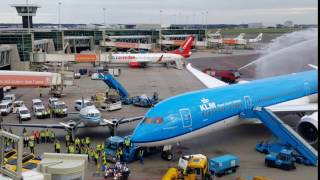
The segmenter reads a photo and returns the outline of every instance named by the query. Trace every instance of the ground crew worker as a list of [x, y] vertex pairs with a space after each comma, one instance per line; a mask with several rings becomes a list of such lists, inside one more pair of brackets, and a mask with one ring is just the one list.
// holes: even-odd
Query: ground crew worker
[[59, 141], [57, 139], [56, 142], [54, 145], [55, 153], [60, 153], [61, 147], [61, 145]]
[[80, 147], [80, 139], [77, 137], [75, 140], [75, 145], [78, 150]]
[[85, 138], [81, 138], [81, 146], [84, 147], [86, 143], [85, 142]]
[[26, 128], [23, 128], [23, 134], [26, 134], [27, 132]]
[[89, 148], [89, 154], [90, 158], [88, 159], [92, 158], [90, 159], [94, 161], [94, 152], [93, 148]]
[[143, 164], [144, 164], [144, 158], [143, 160], [144, 150], [142, 149], [139, 150], [140, 163]]
[[126, 151], [129, 152], [131, 144], [130, 140], [127, 136], [124, 141]]
[[94, 159], [96, 166], [98, 163], [99, 154], [98, 151], [95, 151], [94, 154]]
[[85, 143], [87, 147], [89, 147], [91, 142], [90, 143], [90, 138], [88, 137], [85, 138]]
[[122, 147], [120, 146], [117, 151], [117, 157], [118, 161], [121, 161], [122, 160], [123, 150], [122, 152]]
[[71, 142], [68, 148], [68, 153], [73, 154], [75, 153], [75, 148], [73, 144]]
[[92, 157], [93, 156], [92, 151], [88, 146], [87, 148], [88, 160], [90, 163], [90, 160]]
[[96, 149], [96, 151], [100, 154], [101, 149], [101, 145], [99, 144], [97, 144]]
[[24, 137], [23, 141], [24, 147], [28, 147], [28, 140], [27, 142], [28, 138], [27, 139], [28, 136], [27, 131], [24, 127], [23, 132], [23, 137]]
[[36, 143], [39, 144], [40, 142], [40, 132], [37, 130], [35, 134]]
[[65, 136], [65, 140], [66, 146], [67, 148], [70, 142], [70, 136], [68, 132]]
[[104, 152], [105, 151], [104, 144], [105, 143], [101, 143], [101, 151]]
[[44, 117], [42, 118], [51, 118], [51, 112], [50, 108], [47, 108], [44, 112]]
[[41, 139], [41, 143], [45, 143], [45, 131], [43, 130], [41, 130], [40, 135]]
[[102, 156], [103, 164], [106, 164], [107, 160], [106, 157], [106, 153], [103, 153]]
[[30, 136], [26, 135], [24, 137], [24, 147], [28, 147], [29, 145], [29, 137]]
[[50, 134], [49, 129], [46, 129], [45, 133], [45, 137], [46, 141], [45, 143], [49, 143], [50, 141]]
[[35, 147], [34, 139], [31, 138], [29, 141], [30, 152], [34, 154], [34, 145]]
[[52, 130], [50, 134], [51, 138], [50, 136], [51, 142], [53, 142], [55, 141], [55, 134]]

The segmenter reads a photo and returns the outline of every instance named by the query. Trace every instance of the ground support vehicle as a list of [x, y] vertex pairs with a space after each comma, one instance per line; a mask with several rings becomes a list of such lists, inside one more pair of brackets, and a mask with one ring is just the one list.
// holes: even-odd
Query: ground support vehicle
[[228, 174], [234, 172], [236, 172], [237, 168], [240, 166], [240, 162], [239, 158], [235, 156], [230, 154], [227, 154], [222, 156], [211, 158], [209, 161], [209, 170], [211, 174], [211, 175], [215, 175], [219, 177], [220, 177], [223, 175]]
[[266, 154], [265, 161], [265, 165], [268, 167], [273, 167], [282, 169], [287, 170], [291, 170], [296, 168], [295, 165], [295, 159], [292, 150], [283, 149], [278, 153], [271, 153], [267, 155]]

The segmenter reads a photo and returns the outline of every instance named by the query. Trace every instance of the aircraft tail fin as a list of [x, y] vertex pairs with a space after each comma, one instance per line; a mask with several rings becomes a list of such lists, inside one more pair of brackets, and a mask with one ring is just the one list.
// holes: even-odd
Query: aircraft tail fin
[[245, 35], [245, 33], [240, 33], [237, 37], [236, 39], [243, 39]]
[[172, 51], [172, 53], [181, 55], [182, 56], [185, 58], [186, 58], [190, 57], [191, 53], [191, 48], [193, 44], [193, 42], [195, 38], [195, 37], [191, 35], [187, 37], [187, 38], [181, 46], [176, 50]]
[[254, 39], [257, 41], [261, 41], [262, 39], [263, 33], [261, 33]]

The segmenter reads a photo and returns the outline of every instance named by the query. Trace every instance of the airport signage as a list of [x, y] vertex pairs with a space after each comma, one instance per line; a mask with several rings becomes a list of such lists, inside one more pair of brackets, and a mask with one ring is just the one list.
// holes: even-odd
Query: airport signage
[[116, 42], [115, 45], [116, 47], [123, 48], [139, 48], [139, 44], [135, 43], [120, 42]]
[[75, 56], [75, 60], [76, 62], [85, 63], [96, 62], [97, 58], [97, 55], [95, 54], [76, 54]]
[[9, 75], [1, 75], [0, 78], [0, 86], [35, 86], [46, 87], [50, 86], [52, 81], [52, 77], [50, 76], [27, 76]]

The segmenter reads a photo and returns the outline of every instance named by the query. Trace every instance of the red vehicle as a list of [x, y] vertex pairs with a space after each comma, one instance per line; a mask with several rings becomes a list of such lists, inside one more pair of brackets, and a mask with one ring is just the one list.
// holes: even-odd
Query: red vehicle
[[235, 83], [240, 77], [240, 73], [236, 70], [217, 70], [210, 68], [206, 68], [208, 69], [204, 69], [203, 72], [209, 75], [219, 79], [225, 82], [230, 83]]

